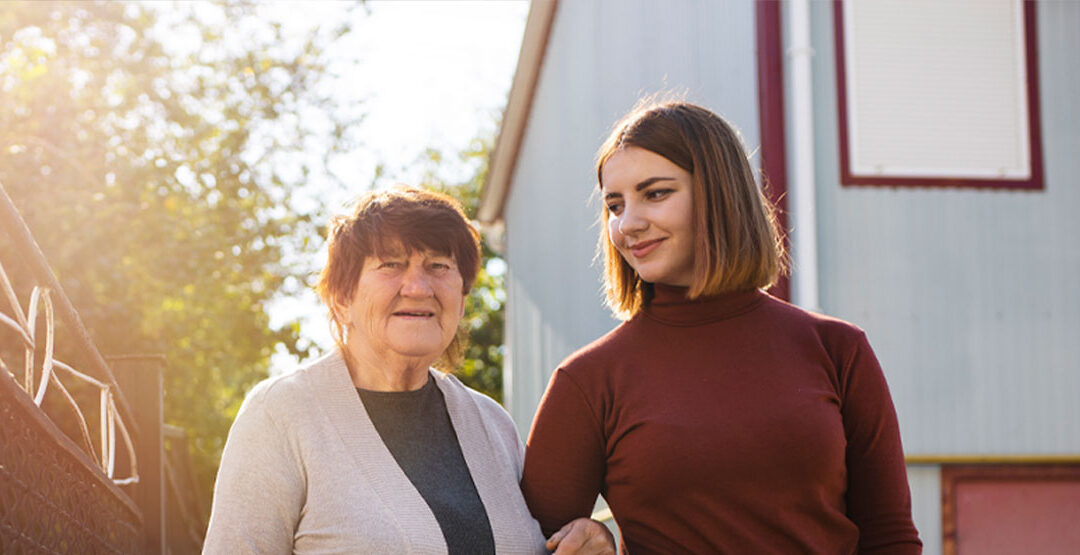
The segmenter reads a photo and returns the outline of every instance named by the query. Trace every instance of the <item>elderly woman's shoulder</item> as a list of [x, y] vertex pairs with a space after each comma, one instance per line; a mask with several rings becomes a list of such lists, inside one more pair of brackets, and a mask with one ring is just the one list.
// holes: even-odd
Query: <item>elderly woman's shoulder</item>
[[445, 397], [448, 393], [461, 399], [467, 398], [472, 400], [477, 406], [481, 412], [486, 413], [493, 411], [500, 413], [506, 413], [505, 409], [496, 401], [486, 394], [476, 390], [466, 385], [451, 373], [446, 373], [439, 371], [433, 371], [432, 374], [443, 392]]
[[241, 412], [256, 406], [273, 407], [274, 412], [295, 410], [304, 410], [311, 405], [312, 382], [325, 381], [340, 366], [345, 366], [338, 356], [331, 354], [302, 365], [291, 371], [264, 379], [252, 387], [248, 392], [241, 408]]

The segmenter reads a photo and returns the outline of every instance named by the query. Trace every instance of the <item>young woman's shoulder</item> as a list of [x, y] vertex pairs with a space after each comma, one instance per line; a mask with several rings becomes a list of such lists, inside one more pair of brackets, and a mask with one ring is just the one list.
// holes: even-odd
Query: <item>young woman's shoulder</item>
[[639, 342], [635, 340], [638, 325], [643, 316], [639, 314], [629, 320], [622, 322], [602, 336], [579, 348], [565, 358], [559, 365], [559, 369], [570, 371], [574, 373], [585, 371], [591, 368], [609, 366], [612, 361], [626, 358], [629, 349]]
[[765, 316], [776, 320], [778, 325], [789, 326], [807, 329], [823, 337], [837, 340], [858, 341], [865, 337], [864, 330], [852, 323], [833, 316], [807, 310], [780, 299], [770, 296], [766, 296], [766, 301], [762, 306]]

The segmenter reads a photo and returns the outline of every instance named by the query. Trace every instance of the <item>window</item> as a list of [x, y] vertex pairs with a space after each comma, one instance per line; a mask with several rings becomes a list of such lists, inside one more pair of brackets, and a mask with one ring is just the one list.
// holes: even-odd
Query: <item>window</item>
[[1043, 555], [1080, 553], [1080, 499], [1080, 465], [1047, 464], [1043, 465], [946, 465], [942, 467], [943, 545], [945, 555], [1001, 553], [1038, 553]]
[[835, 18], [841, 174], [842, 185], [933, 186], [1041, 189], [1043, 185], [1040, 140], [1034, 3], [1017, 0], [980, 1], [882, 0], [872, 2], [844, 1], [835, 3]]

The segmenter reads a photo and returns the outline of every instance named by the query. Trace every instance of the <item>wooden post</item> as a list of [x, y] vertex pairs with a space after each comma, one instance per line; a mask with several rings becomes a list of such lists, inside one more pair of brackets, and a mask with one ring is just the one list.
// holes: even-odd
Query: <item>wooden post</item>
[[132, 488], [133, 500], [140, 510], [143, 518], [143, 552], [151, 554], [162, 554], [166, 553], [165, 511], [164, 441], [163, 432], [163, 372], [166, 359], [161, 355], [131, 355], [107, 358], [123, 394], [130, 404], [140, 432], [135, 448], [139, 478], [139, 482]]

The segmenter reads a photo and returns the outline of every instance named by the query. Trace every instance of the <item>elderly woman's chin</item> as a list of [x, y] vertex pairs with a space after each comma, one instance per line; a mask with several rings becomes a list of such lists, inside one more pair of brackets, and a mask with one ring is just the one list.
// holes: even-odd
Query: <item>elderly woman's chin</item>
[[400, 356], [431, 359], [432, 362], [444, 352], [452, 340], [455, 332], [457, 321], [453, 322], [454, 326], [444, 326], [433, 317], [425, 319], [394, 316], [388, 325], [385, 341], [390, 349]]

